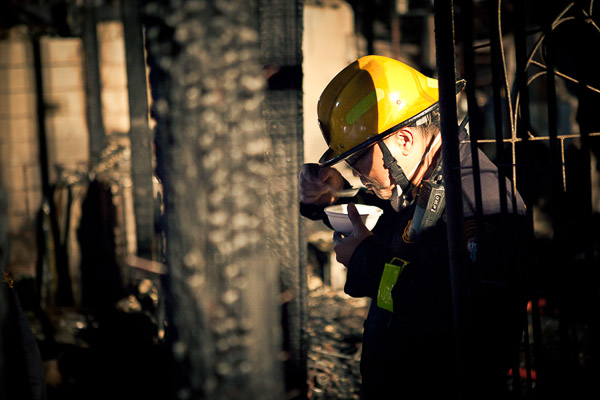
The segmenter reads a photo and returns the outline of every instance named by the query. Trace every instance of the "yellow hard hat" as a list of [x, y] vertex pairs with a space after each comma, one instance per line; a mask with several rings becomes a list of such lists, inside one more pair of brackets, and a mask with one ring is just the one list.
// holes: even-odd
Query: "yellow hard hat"
[[382, 56], [369, 55], [356, 60], [337, 74], [324, 90], [318, 102], [318, 120], [323, 135], [330, 148], [318, 162], [324, 166], [331, 165], [343, 160], [357, 152], [386, 137], [402, 127], [410, 124], [437, 107], [438, 101], [438, 80], [427, 77], [411, 67], [397, 60]]

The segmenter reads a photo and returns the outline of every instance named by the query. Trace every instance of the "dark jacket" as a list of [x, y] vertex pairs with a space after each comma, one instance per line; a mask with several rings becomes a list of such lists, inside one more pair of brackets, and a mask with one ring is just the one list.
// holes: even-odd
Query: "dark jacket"
[[[424, 232], [413, 242], [406, 240], [405, 232], [415, 210], [416, 202], [399, 212], [394, 211], [388, 203], [369, 193], [363, 193], [353, 201], [376, 205], [384, 209], [384, 214], [373, 231], [375, 235], [367, 238], [355, 249], [348, 266], [345, 292], [354, 297], [371, 297], [372, 301], [364, 332], [361, 368], [365, 398], [391, 398], [415, 395], [443, 395], [447, 398], [454, 383], [456, 345], [454, 333], [446, 218], [445, 213], [435, 226]], [[477, 349], [471, 359], [474, 379], [480, 381], [478, 391], [498, 391], [505, 381], [513, 352], [520, 341], [520, 312], [522, 303], [518, 295], [517, 264], [521, 257], [520, 245], [524, 242], [519, 237], [525, 230], [525, 206], [519, 194], [512, 195], [511, 182], [505, 179], [503, 192], [500, 188], [497, 168], [483, 153], [479, 152], [482, 211], [478, 213], [470, 144], [460, 146], [461, 173], [463, 194], [463, 210], [468, 247], [471, 299], [474, 306], [472, 324], [469, 330], [469, 346]], [[409, 263], [402, 271], [392, 290], [393, 313], [378, 306], [377, 296], [384, 268], [395, 256]], [[317, 208], [304, 205], [301, 210], [305, 216], [314, 218], [320, 215]], [[505, 202], [500, 201], [502, 191]]]

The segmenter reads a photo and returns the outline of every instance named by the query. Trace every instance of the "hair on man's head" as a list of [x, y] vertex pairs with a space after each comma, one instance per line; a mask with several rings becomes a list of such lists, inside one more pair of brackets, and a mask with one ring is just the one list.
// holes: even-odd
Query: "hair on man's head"
[[425, 137], [430, 137], [438, 133], [440, 129], [440, 117], [439, 108], [436, 109], [428, 113], [411, 124], [407, 127], [417, 128], [421, 133]]

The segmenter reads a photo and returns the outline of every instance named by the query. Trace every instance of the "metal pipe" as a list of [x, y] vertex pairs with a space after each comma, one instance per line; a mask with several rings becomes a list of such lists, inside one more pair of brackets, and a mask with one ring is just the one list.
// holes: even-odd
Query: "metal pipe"
[[[553, 29], [553, 21], [548, 9], [545, 12], [543, 26], [545, 41], [545, 57], [547, 74], [546, 79], [546, 88], [548, 119], [548, 127], [550, 155], [550, 174], [552, 186], [552, 225], [554, 234], [555, 248], [561, 248], [566, 239], [563, 208], [565, 201], [565, 189], [563, 178], [563, 167], [561, 147], [561, 142], [558, 137], [558, 123], [557, 119], [558, 111], [557, 98], [555, 82], [555, 65], [552, 33]], [[569, 334], [570, 314], [566, 289], [562, 286], [558, 296], [560, 351], [560, 358], [562, 366], [568, 374], [569, 367], [571, 339]], [[565, 254], [561, 252], [555, 252], [559, 263], [563, 264]]]
[[[579, 111], [578, 116], [578, 122], [580, 130], [581, 144], [581, 152], [584, 158], [582, 165], [587, 166], [581, 170], [584, 175], [583, 180], [589, 182], [590, 186], [583, 197], [582, 201], [582, 205], [585, 215], [584, 223], [588, 224], [588, 228], [581, 229], [584, 232], [590, 232], [593, 228], [591, 225], [593, 211], [591, 181], [592, 183], [591, 171], [592, 167], [591, 152], [591, 144], [590, 137], [595, 136], [596, 134], [589, 132], [593, 127], [582, 117], [587, 114]], [[585, 54], [586, 45], [585, 41], [580, 41], [576, 44], [580, 46], [577, 54], [580, 55], [579, 64], [585, 66], [583, 68], [585, 72], [579, 81], [577, 94], [580, 108], [588, 108], [590, 96], [595, 96], [588, 90], [593, 90], [600, 93], [600, 90], [592, 88], [586, 81], [590, 75], [594, 75], [593, 67], [589, 67], [583, 58]], [[581, 6], [582, 11], [577, 20], [578, 24], [579, 34], [585, 34], [593, 31], [590, 25], [592, 16], [591, 11], [593, 4], [593, 0], [590, 4], [590, 11], [589, 15]], [[585, 235], [585, 239], [584, 252], [586, 261], [591, 262], [593, 258], [593, 244], [590, 235]], [[594, 24], [593, 29], [598, 33], [598, 26]], [[577, 1], [582, 7], [582, 0]]]
[[[562, 141], [558, 136], [558, 108], [555, 81], [555, 49], [553, 39], [553, 31], [557, 23], [558, 18], [552, 20], [552, 15], [549, 15], [550, 10], [546, 10], [543, 27], [545, 39], [544, 53], [547, 73], [546, 84], [550, 157], [551, 199], [551, 212], [554, 237], [554, 249], [569, 249], [570, 241], [567, 218], [571, 213], [565, 214], [564, 210], [569, 209], [566, 184], [563, 174], [564, 162], [564, 150], [562, 146]], [[560, 285], [557, 295], [560, 349], [561, 379], [558, 386], [565, 395], [569, 389], [569, 385], [573, 384], [572, 378], [576, 367], [577, 357], [575, 350], [577, 339], [576, 335], [571, 330], [574, 323], [570, 287], [568, 283]], [[560, 265], [568, 265], [569, 260], [565, 251], [555, 251], [555, 261]]]
[[462, 0], [461, 3], [464, 24], [462, 29], [463, 35], [463, 50], [465, 77], [467, 84], [465, 88], [467, 98], [470, 130], [469, 130], [473, 169], [474, 173], [474, 185], [476, 212], [478, 232], [483, 232], [482, 221], [482, 191], [480, 175], [480, 169], [478, 149], [478, 141], [481, 137], [483, 126], [480, 109], [478, 107], [475, 93], [476, 77], [475, 62], [473, 46], [473, 24], [469, 22], [474, 21], [473, 4], [473, 0]]
[[470, 304], [469, 274], [467, 269], [462, 197], [462, 188], [460, 172], [460, 161], [457, 130], [458, 124], [456, 112], [455, 75], [453, 7], [453, 1], [436, 0], [434, 4], [435, 10], [435, 40], [437, 52], [436, 60], [439, 82], [439, 99], [441, 118], [443, 169], [444, 184], [446, 192], [447, 227], [450, 271], [457, 355], [457, 389], [460, 397], [466, 396], [469, 390], [466, 378], [466, 367], [469, 363], [469, 334], [472, 323]]
[[[535, 178], [533, 174], [533, 151], [528, 131], [530, 125], [529, 96], [526, 71], [527, 67], [526, 29], [525, 6], [524, 2], [515, 2], [514, 25], [514, 34], [516, 65], [516, 84], [520, 100], [519, 112], [515, 110], [517, 137], [523, 140], [522, 152], [517, 152], [517, 165], [523, 165], [522, 172], [518, 174], [524, 182], [521, 186], [521, 193], [527, 206], [526, 212], [529, 230], [526, 235], [529, 241], [533, 241], [534, 236], [533, 225], [533, 206], [534, 200], [532, 186]], [[532, 291], [533, 283], [529, 267], [532, 263], [533, 258], [530, 254], [523, 269], [521, 276], [522, 292], [532, 303], [532, 327], [534, 344], [533, 349], [537, 379], [543, 376], [543, 368], [545, 356], [542, 344], [541, 322], [537, 302], [537, 295]], [[525, 315], [524, 326], [524, 346], [526, 369], [526, 386], [529, 391], [533, 389], [532, 377], [531, 352], [529, 338], [528, 319]], [[535, 302], [535, 313], [533, 306]], [[518, 114], [521, 118], [516, 118]]]
[[498, 167], [499, 177], [499, 190], [501, 212], [504, 216], [507, 212], [506, 189], [504, 177], [507, 175], [502, 171], [505, 164], [505, 160], [503, 144], [503, 132], [502, 91], [503, 87], [502, 76], [502, 70], [504, 63], [503, 55], [501, 49], [501, 41], [499, 20], [500, 16], [500, 0], [497, 0], [493, 3], [498, 4], [498, 7], [489, 6], [488, 14], [489, 18], [491, 50], [492, 82], [493, 86], [493, 107], [494, 123], [496, 142], [496, 163]]
[[[506, 216], [508, 212], [506, 178], [505, 170], [507, 163], [504, 146], [503, 113], [503, 104], [508, 108], [509, 121], [511, 137], [514, 137], [511, 100], [507, 82], [501, 22], [501, 0], [497, 0], [488, 4], [488, 12], [490, 31], [490, 43], [493, 95], [493, 105], [496, 151], [496, 162], [498, 169], [498, 182], [500, 202], [500, 211], [502, 216]], [[512, 385], [515, 396], [521, 392], [520, 369], [518, 363], [518, 354], [513, 354]], [[509, 277], [514, 276], [511, 264], [504, 251], [501, 255], [503, 267]], [[505, 218], [499, 218], [498, 228], [500, 236], [508, 238]], [[514, 189], [512, 195], [512, 207], [516, 210], [516, 195]], [[512, 145], [514, 156], [514, 141]], [[513, 158], [512, 165], [516, 162]]]

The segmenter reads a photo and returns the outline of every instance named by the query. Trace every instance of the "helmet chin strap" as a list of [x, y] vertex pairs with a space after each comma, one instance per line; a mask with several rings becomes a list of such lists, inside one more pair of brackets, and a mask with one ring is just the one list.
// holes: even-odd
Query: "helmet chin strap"
[[382, 140], [378, 142], [383, 154], [384, 165], [390, 170], [392, 177], [403, 193], [405, 194], [409, 193], [409, 190], [412, 184], [410, 182], [402, 169], [398, 164], [396, 160], [392, 155], [385, 143]]

